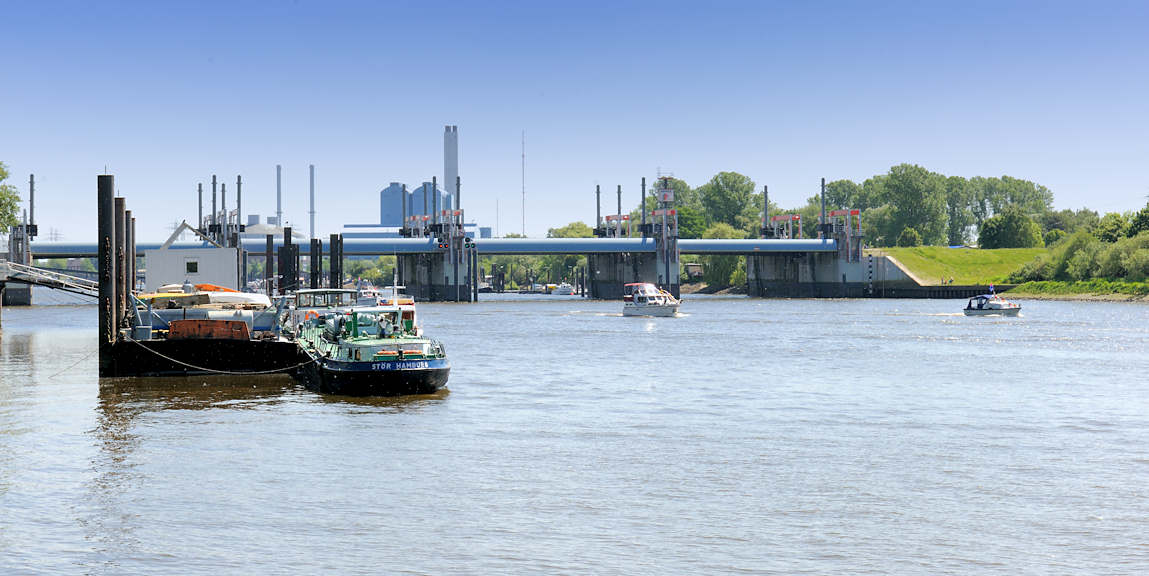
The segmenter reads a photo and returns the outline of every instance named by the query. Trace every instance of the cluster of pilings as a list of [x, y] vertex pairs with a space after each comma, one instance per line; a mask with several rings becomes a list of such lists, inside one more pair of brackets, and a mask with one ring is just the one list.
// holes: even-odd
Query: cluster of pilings
[[114, 175], [98, 175], [97, 192], [99, 296], [99, 372], [101, 377], [113, 374], [112, 346], [120, 339], [123, 330], [129, 328], [130, 315], [135, 308], [131, 298], [136, 276], [135, 219], [126, 207], [124, 198], [115, 196]]
[[[281, 295], [304, 288], [300, 283], [301, 267], [301, 246], [293, 242], [291, 227], [284, 227], [282, 245], [276, 248], [274, 235], [266, 234], [266, 242], [264, 274], [264, 287], [268, 296]], [[323, 243], [321, 239], [311, 238], [309, 246], [309, 269], [307, 277], [307, 288], [315, 289], [324, 287], [341, 288], [344, 283], [343, 258], [343, 237], [339, 234], [331, 234], [327, 247], [329, 259], [327, 283], [324, 282], [323, 271]]]
[[[678, 222], [674, 196], [669, 178], [661, 178], [658, 190], [650, 191], [656, 207], [648, 219], [646, 179], [642, 178], [640, 190], [640, 223], [637, 228], [638, 234], [645, 241], [654, 241], [654, 251], [617, 254], [589, 254], [586, 278], [587, 294], [589, 298], [622, 299], [625, 284], [639, 282], [653, 283], [679, 297], [680, 292], [680, 256], [678, 250]], [[593, 235], [602, 238], [623, 238], [634, 234], [628, 215], [622, 213], [622, 185], [617, 186], [617, 213], [604, 218], [601, 211], [601, 188], [596, 185], [596, 224]]]

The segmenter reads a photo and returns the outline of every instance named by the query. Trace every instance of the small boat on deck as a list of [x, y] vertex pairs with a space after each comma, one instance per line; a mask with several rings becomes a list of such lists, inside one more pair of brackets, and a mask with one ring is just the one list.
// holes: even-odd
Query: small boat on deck
[[995, 294], [987, 294], [974, 297], [969, 299], [967, 306], [963, 311], [966, 316], [1004, 316], [1015, 317], [1019, 315], [1021, 308], [1017, 303], [1010, 302]]
[[623, 316], [643, 316], [672, 317], [676, 315], [681, 302], [670, 293], [657, 287], [651, 283], [633, 283], [624, 285], [624, 299]]

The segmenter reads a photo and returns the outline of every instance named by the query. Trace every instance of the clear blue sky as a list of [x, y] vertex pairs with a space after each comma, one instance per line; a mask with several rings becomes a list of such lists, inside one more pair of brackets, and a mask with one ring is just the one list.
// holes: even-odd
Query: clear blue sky
[[459, 125], [463, 207], [483, 224], [498, 225], [501, 234], [520, 230], [520, 133], [526, 131], [526, 232], [534, 236], [573, 220], [593, 221], [595, 183], [611, 191], [622, 183], [627, 207], [637, 203], [640, 177], [669, 172], [697, 187], [723, 169], [748, 174], [783, 206], [797, 206], [817, 190], [819, 177], [862, 180], [905, 161], [950, 175], [1012, 175], [1051, 187], [1056, 206], [1120, 212], [1145, 206], [1149, 184], [1149, 2], [413, 2], [7, 2], [0, 9], [0, 156], [24, 196], [29, 173], [36, 173], [40, 229], [58, 228], [66, 240], [94, 240], [96, 176], [107, 167], [138, 219], [140, 239], [161, 240], [174, 220], [196, 218], [195, 186], [215, 173], [228, 183], [243, 174], [246, 212], [274, 213], [275, 163], [286, 168], [286, 220], [307, 229], [307, 164], [316, 164], [320, 233], [337, 232], [343, 223], [376, 220], [379, 190], [391, 181], [418, 182], [442, 175], [442, 126]]

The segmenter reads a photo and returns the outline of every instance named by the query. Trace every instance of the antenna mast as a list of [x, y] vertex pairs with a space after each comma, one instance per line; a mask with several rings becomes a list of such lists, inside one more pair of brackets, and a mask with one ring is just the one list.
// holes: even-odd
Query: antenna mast
[[526, 237], [525, 230], [525, 129], [522, 133], [522, 176], [521, 174], [522, 182], [522, 202], [521, 207], [522, 229], [522, 235]]

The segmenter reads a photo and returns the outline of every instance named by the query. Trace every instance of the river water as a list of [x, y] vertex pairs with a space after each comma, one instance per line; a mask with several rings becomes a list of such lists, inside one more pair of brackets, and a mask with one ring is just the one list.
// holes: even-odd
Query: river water
[[1020, 319], [964, 318], [959, 301], [855, 300], [832, 301], [689, 297], [678, 319], [621, 318], [620, 304], [563, 297], [508, 298], [471, 304], [425, 304], [420, 309], [426, 332], [444, 341], [453, 366], [447, 394], [381, 401], [321, 397], [281, 378], [100, 381], [96, 376], [96, 312], [92, 306], [5, 307], [0, 345], [0, 574], [176, 574], [593, 573], [614, 574], [879, 573], [950, 574], [1145, 573], [1149, 570], [1149, 305], [1108, 303], [1026, 302]]

